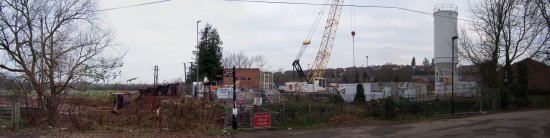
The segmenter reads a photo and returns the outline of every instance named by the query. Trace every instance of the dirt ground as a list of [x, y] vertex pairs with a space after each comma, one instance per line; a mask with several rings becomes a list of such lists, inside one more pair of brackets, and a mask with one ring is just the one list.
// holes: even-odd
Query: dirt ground
[[443, 119], [426, 120], [418, 122], [392, 123], [385, 122], [372, 125], [317, 129], [309, 130], [294, 130], [274, 132], [270, 131], [266, 131], [254, 133], [242, 133], [233, 137], [276, 137], [299, 138], [334, 137], [352, 138], [355, 137], [434, 137], [497, 137], [501, 138], [514, 137], [533, 138], [546, 137], [550, 137], [550, 110], [535, 110], [533, 111], [525, 111], [501, 113], [485, 115], [476, 115], [468, 117], [459, 118]]

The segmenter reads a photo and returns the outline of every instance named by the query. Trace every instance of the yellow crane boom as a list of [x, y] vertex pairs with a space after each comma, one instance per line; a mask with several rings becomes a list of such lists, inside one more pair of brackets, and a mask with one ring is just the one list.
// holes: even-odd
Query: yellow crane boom
[[319, 78], [323, 78], [325, 74], [325, 70], [328, 63], [331, 52], [333, 46], [336, 33], [337, 29], [344, 0], [333, 0], [329, 11], [329, 15], [326, 22], [325, 28], [320, 46], [317, 56], [312, 67], [312, 71], [310, 73], [308, 77], [310, 82], [314, 82]]

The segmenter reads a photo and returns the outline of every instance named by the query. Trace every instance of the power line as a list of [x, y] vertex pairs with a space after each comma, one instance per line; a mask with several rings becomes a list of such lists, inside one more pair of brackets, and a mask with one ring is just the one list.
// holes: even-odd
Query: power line
[[150, 2], [138, 4], [126, 6], [111, 8], [104, 9], [96, 11], [97, 12], [107, 11], [112, 10], [121, 9], [135, 7], [148, 5], [162, 3], [172, 1], [170, 0], [160, 0], [158, 1]]
[[[455, 19], [465, 21], [472, 22], [474, 22], [469, 20], [451, 17], [449, 16], [435, 15], [432, 13], [421, 11], [410, 9], [399, 7], [391, 6], [387, 6], [367, 5], [361, 5], [349, 4], [345, 4], [340, 6], [350, 7], [369, 8], [377, 8], [390, 9], [394, 9], [412, 12], [429, 15], [439, 16], [442, 17]], [[253, 0], [227, 0], [225, 1], [242, 2], [259, 3], [278, 4], [300, 5], [308, 5], [317, 6], [328, 5], [326, 4], [313, 3], [293, 2], [273, 1]]]

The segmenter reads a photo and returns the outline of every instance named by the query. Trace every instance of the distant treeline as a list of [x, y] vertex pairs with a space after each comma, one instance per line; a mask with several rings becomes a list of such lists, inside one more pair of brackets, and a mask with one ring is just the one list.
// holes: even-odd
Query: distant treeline
[[[424, 65], [417, 66], [403, 65], [387, 64], [383, 65], [364, 67], [334, 68], [326, 69], [325, 77], [328, 83], [347, 83], [370, 82], [407, 82], [412, 81], [412, 75], [435, 75], [434, 66], [432, 65], [422, 66]], [[286, 71], [282, 72], [275, 72], [273, 77], [275, 83], [280, 85], [286, 82], [294, 81], [298, 80], [297, 75], [295, 71]], [[310, 70], [305, 70], [305, 73], [308, 74]]]
[[[97, 84], [83, 83], [78, 83], [80, 84], [75, 84], [71, 85], [73, 89], [88, 90], [123, 90], [138, 91], [139, 89], [146, 88], [151, 86], [151, 84], [140, 83], [136, 84], [132, 83], [131, 84], [121, 83], [108, 84], [102, 83]], [[14, 89], [18, 83], [16, 82], [18, 82], [16, 78], [3, 73], [0, 73], [0, 90], [4, 89], [5, 90]]]
[[139, 91], [139, 89], [147, 88], [148, 87], [153, 86], [150, 84], [126, 84], [116, 83], [114, 84], [89, 84], [87, 87], [88, 90], [124, 90], [135, 91]]

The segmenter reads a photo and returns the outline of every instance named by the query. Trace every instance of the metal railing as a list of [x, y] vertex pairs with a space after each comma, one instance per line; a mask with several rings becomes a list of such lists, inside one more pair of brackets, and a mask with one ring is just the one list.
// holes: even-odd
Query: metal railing
[[[343, 115], [354, 115], [374, 119], [406, 120], [409, 119], [428, 118], [442, 116], [447, 116], [453, 113], [456, 115], [500, 111], [502, 99], [500, 89], [493, 88], [477, 87], [473, 95], [465, 96], [455, 96], [453, 101], [451, 101], [451, 95], [428, 95], [424, 97], [418, 97], [414, 98], [406, 97], [389, 97], [368, 101], [362, 104], [351, 102], [345, 102], [335, 94], [319, 93], [306, 94], [280, 93], [281, 103], [265, 103], [260, 106], [254, 106], [247, 110], [240, 110], [239, 114], [239, 120], [240, 128], [246, 128], [253, 129], [253, 115], [257, 112], [267, 112], [271, 113], [271, 117], [272, 127], [276, 128], [281, 127], [295, 127], [308, 126], [320, 123], [325, 123], [329, 122], [331, 118]], [[550, 102], [546, 102], [549, 104], [539, 104], [545, 107], [550, 107]], [[541, 103], [545, 101], [545, 97], [541, 97]], [[454, 112], [451, 107], [454, 101]], [[546, 97], [550, 100], [550, 95]]]
[[433, 12], [444, 11], [455, 11], [455, 13], [458, 9], [456, 5], [449, 3], [440, 3], [442, 4], [437, 4], [434, 9]]

